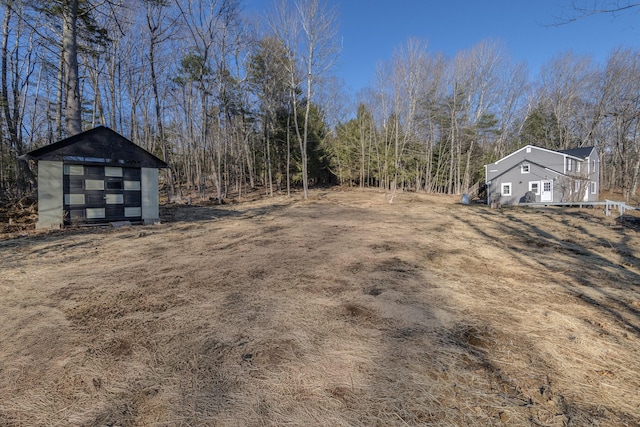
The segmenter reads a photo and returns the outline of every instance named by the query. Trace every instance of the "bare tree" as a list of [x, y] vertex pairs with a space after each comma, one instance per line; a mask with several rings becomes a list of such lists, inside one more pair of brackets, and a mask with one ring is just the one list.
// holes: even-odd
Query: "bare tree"
[[[15, 13], [13, 1], [7, 1], [4, 8], [3, 33], [1, 51], [1, 76], [0, 103], [10, 146], [9, 152], [12, 162], [16, 162], [15, 173], [15, 181], [19, 194], [23, 193], [25, 189], [24, 177], [31, 182], [35, 182], [33, 174], [26, 162], [19, 157], [24, 153], [24, 146], [22, 134], [23, 115], [26, 94], [29, 89], [29, 78], [35, 68], [29, 52], [26, 56], [26, 60], [22, 64], [18, 63], [21, 56], [18, 42], [22, 25], [15, 25], [16, 32], [15, 37], [16, 41], [13, 50], [13, 56], [9, 51], [9, 40], [11, 24]], [[4, 180], [0, 178], [0, 191], [4, 186]], [[0, 151], [2, 148], [2, 141], [0, 141]]]
[[596, 15], [605, 14], [617, 15], [617, 14], [628, 11], [635, 8], [640, 7], [640, 2], [628, 0], [572, 0], [566, 10], [560, 15], [555, 17], [554, 26], [565, 25], [583, 19]]
[[640, 84], [637, 77], [640, 72], [640, 53], [627, 49], [618, 49], [608, 59], [604, 77], [603, 100], [604, 115], [603, 123], [608, 129], [605, 134], [611, 135], [607, 149], [611, 156], [609, 183], [622, 189], [623, 197], [628, 201], [637, 190], [638, 184], [638, 173], [640, 169], [640, 142], [638, 142], [640, 135]]
[[578, 123], [578, 118], [585, 114], [586, 101], [592, 83], [593, 69], [592, 59], [588, 56], [580, 56], [570, 52], [566, 52], [555, 57], [541, 69], [541, 90], [540, 95], [543, 103], [558, 123], [557, 146], [551, 145], [547, 148], [560, 149], [567, 149], [575, 146], [585, 139], [585, 135], [581, 135], [582, 128]]
[[277, 37], [282, 40], [286, 47], [292, 55], [289, 70], [291, 95], [295, 95], [299, 88], [297, 65], [304, 76], [302, 80], [304, 84], [302, 88], [305, 94], [305, 105], [304, 116], [301, 134], [297, 121], [298, 100], [296, 96], [292, 96], [294, 122], [300, 148], [304, 198], [308, 199], [308, 138], [311, 104], [315, 97], [315, 86], [319, 83], [321, 78], [335, 63], [339, 50], [337, 42], [337, 17], [335, 9], [330, 8], [323, 0], [294, 0], [290, 3], [286, 0], [282, 0], [276, 7], [276, 12], [272, 18], [270, 24]]
[[[160, 141], [165, 162], [170, 165], [170, 159], [169, 156], [170, 148], [164, 131], [163, 118], [161, 110], [161, 103], [158, 88], [158, 79], [156, 73], [156, 50], [159, 45], [171, 37], [170, 30], [172, 26], [171, 22], [165, 23], [166, 16], [164, 14], [165, 10], [169, 3], [168, 0], [144, 0], [146, 21], [149, 38], [149, 61], [150, 73], [155, 109], [157, 132], [157, 137]], [[175, 188], [173, 174], [170, 166], [166, 170], [167, 183], [169, 188], [169, 197], [175, 196]]]

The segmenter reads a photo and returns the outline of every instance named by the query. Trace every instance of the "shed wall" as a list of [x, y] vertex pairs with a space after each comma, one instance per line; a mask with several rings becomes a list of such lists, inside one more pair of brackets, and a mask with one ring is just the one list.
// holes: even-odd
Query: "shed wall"
[[63, 163], [55, 161], [38, 161], [38, 220], [36, 224], [37, 229], [61, 228], [63, 223]]
[[143, 224], [152, 224], [159, 221], [159, 196], [158, 187], [159, 183], [158, 176], [158, 169], [154, 168], [141, 168], [141, 191], [142, 203], [141, 207]]

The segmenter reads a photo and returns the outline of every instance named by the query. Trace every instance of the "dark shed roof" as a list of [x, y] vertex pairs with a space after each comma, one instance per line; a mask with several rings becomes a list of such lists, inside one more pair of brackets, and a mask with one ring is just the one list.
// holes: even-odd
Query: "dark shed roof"
[[572, 149], [563, 150], [559, 150], [559, 152], [565, 154], [583, 159], [589, 157], [591, 153], [595, 147], [591, 146], [589, 147], [584, 147]]
[[133, 167], [164, 168], [169, 167], [165, 162], [116, 132], [104, 126], [99, 126], [92, 129], [26, 153], [23, 158], [39, 161], [41, 160], [62, 161], [66, 163], [113, 165]]

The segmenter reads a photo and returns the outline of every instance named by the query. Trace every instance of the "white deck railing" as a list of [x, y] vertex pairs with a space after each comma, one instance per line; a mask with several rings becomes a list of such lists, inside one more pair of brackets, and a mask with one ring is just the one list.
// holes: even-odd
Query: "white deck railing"
[[521, 206], [560, 206], [585, 207], [604, 206], [606, 216], [610, 216], [613, 209], [616, 207], [621, 217], [628, 210], [640, 210], [639, 208], [628, 205], [624, 202], [617, 201], [605, 200], [606, 201], [594, 202], [545, 202], [523, 203], [518, 204]]

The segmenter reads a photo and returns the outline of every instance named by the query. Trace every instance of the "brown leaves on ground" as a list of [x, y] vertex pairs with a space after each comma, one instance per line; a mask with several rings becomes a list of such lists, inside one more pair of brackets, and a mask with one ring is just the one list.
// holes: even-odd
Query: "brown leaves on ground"
[[380, 426], [394, 425], [638, 425], [640, 421], [640, 273], [638, 259], [640, 238], [635, 230], [621, 226], [595, 210], [489, 209], [485, 206], [462, 206], [454, 198], [400, 193], [390, 205], [381, 192], [316, 191], [309, 202], [281, 197], [219, 207], [193, 206], [164, 208], [163, 217], [173, 221], [157, 226], [45, 233], [0, 242], [0, 426], [38, 425], [105, 426], [285, 425]]
[[15, 200], [8, 200], [0, 198], [0, 236], [7, 235], [14, 233], [21, 233], [27, 230], [32, 229], [37, 219], [37, 215], [36, 200], [31, 196], [22, 198]]

